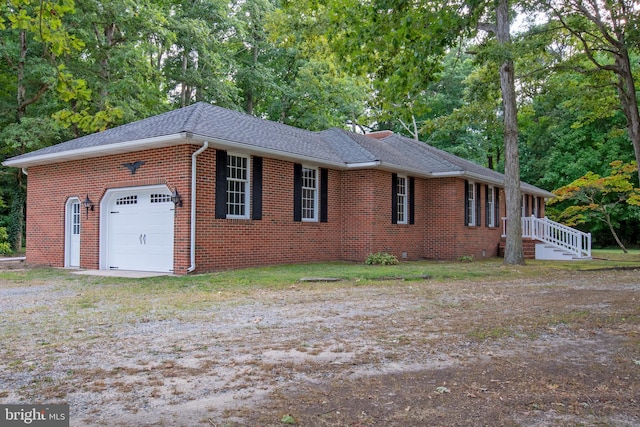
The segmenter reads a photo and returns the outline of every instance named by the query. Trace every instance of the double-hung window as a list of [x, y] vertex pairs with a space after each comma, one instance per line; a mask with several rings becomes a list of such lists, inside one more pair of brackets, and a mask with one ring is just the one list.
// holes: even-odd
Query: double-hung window
[[481, 204], [480, 198], [481, 190], [480, 184], [467, 181], [465, 181], [465, 221], [465, 225], [470, 226], [479, 226], [481, 223], [481, 214], [480, 210]]
[[495, 195], [495, 188], [492, 186], [486, 186], [486, 225], [489, 227], [494, 227], [498, 224], [496, 222]]
[[227, 199], [226, 203], [227, 207], [227, 217], [232, 218], [248, 218], [249, 214], [249, 175], [248, 158], [243, 156], [239, 156], [228, 154], [226, 167]]
[[328, 170], [325, 168], [317, 168], [305, 166], [301, 164], [293, 164], [294, 168], [293, 173], [294, 177], [293, 220], [297, 222], [328, 222], [328, 185], [329, 187]]
[[253, 157], [231, 154], [223, 150], [216, 150], [215, 219], [245, 219], [262, 220], [262, 181], [263, 159], [257, 156]]
[[472, 182], [466, 182], [466, 189], [465, 193], [466, 201], [466, 214], [465, 212], [466, 220], [466, 225], [471, 226], [476, 226], [476, 214], [475, 216], [476, 208], [476, 199], [475, 184]]
[[407, 206], [408, 202], [407, 191], [407, 178], [403, 176], [398, 176], [396, 182], [396, 206], [397, 204], [396, 219], [398, 224], [407, 224], [407, 213], [408, 211]]
[[394, 173], [393, 172], [391, 183], [391, 216], [392, 224], [406, 224], [411, 225], [415, 223], [415, 177], [400, 176]]
[[318, 217], [318, 169], [312, 168], [302, 167], [302, 221], [317, 221]]

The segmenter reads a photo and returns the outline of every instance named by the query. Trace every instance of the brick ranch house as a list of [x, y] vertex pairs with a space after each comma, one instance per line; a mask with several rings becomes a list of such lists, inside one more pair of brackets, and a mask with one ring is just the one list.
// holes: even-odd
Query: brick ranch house
[[[505, 212], [503, 175], [422, 143], [387, 131], [362, 135], [335, 128], [319, 132], [307, 131], [199, 102], [190, 106], [5, 160], [4, 165], [23, 168], [28, 175], [26, 239], [28, 262], [68, 268], [156, 271], [183, 274], [262, 265], [340, 260], [362, 262], [369, 254], [384, 250], [402, 259], [456, 259], [465, 255], [480, 258], [497, 256], [502, 233], [501, 215]], [[553, 194], [522, 182], [524, 215], [543, 216], [545, 199]]]

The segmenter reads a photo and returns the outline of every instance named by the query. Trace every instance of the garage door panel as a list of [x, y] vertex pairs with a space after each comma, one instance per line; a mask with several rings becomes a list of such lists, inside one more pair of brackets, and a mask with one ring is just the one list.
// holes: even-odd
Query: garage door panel
[[148, 189], [130, 190], [116, 193], [110, 206], [108, 230], [109, 241], [108, 246], [108, 260], [109, 268], [127, 269], [132, 270], [170, 272], [173, 268], [174, 222], [175, 207], [170, 199], [171, 195], [168, 189], [155, 189]]

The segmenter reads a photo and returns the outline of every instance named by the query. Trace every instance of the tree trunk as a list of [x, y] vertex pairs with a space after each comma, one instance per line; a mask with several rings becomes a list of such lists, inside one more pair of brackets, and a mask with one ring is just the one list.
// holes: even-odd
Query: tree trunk
[[[24, 197], [20, 197], [24, 190], [23, 174], [21, 169], [18, 169], [17, 176], [17, 189], [12, 196], [9, 231], [9, 238], [13, 251], [19, 251], [22, 247], [22, 239], [24, 231], [24, 223], [25, 219], [24, 210]], [[27, 35], [25, 30], [21, 30], [19, 36], [19, 57], [17, 73], [17, 90], [16, 99], [17, 103], [16, 114], [16, 120], [19, 124], [25, 116], [27, 104], [26, 98], [25, 70], [27, 51]], [[24, 154], [26, 151], [26, 141], [22, 140], [19, 154]]]
[[181, 86], [181, 92], [180, 97], [181, 103], [181, 107], [185, 107], [187, 104], [187, 87], [188, 85], [186, 81], [186, 75], [188, 64], [188, 54], [185, 48], [182, 57], [182, 74], [183, 80]]
[[111, 77], [110, 66], [110, 54], [111, 50], [115, 44], [114, 39], [115, 32], [117, 28], [115, 23], [111, 23], [104, 26], [102, 35], [104, 39], [103, 57], [100, 62], [100, 76], [102, 83], [100, 90], [100, 109], [104, 108], [106, 100], [109, 95], [109, 89]]
[[609, 228], [611, 233], [619, 247], [622, 249], [625, 254], [629, 252], [619, 238], [616, 232], [611, 221], [610, 214], [609, 216], [608, 212], [604, 211], [604, 214], [605, 220]]
[[[255, 99], [255, 89], [249, 84], [246, 91], [246, 105], [245, 112], [248, 114], [253, 115]], [[254, 77], [256, 72], [257, 67], [259, 50], [256, 41], [256, 45], [252, 47], [252, 57], [251, 72]]]
[[[517, 112], [515, 85], [515, 73], [513, 60], [507, 56], [500, 68], [500, 79], [503, 103], [504, 115], [505, 174], [505, 179], [504, 183], [507, 213], [507, 224], [504, 263], [511, 265], [525, 265], [522, 239], [521, 206], [520, 175], [518, 137]], [[509, 4], [508, 0], [499, 0], [497, 8], [496, 33], [499, 44], [507, 48], [510, 44]]]
[[632, 72], [628, 50], [624, 49], [616, 58], [617, 68], [619, 70], [618, 77], [618, 95], [625, 115], [627, 120], [627, 126], [629, 137], [632, 143], [637, 164], [638, 172], [640, 177], [640, 116], [634, 78]]

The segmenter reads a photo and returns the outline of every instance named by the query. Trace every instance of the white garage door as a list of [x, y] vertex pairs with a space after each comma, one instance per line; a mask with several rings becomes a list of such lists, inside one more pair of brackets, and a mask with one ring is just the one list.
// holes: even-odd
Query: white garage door
[[174, 230], [174, 213], [175, 207], [171, 199], [171, 192], [165, 187], [156, 187], [114, 191], [109, 197], [107, 212], [107, 269], [169, 272], [173, 270]]

